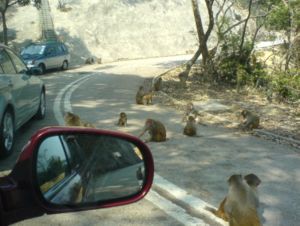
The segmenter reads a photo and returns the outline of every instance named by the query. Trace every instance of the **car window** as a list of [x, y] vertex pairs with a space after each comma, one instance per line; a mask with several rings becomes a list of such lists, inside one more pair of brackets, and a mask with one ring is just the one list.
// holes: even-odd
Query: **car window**
[[65, 52], [63, 46], [62, 45], [58, 45], [57, 47], [58, 49], [58, 53], [62, 54], [63, 53]]
[[56, 51], [55, 47], [54, 46], [50, 46], [46, 48], [45, 55], [47, 56], [51, 56], [55, 55]]
[[45, 45], [31, 45], [27, 47], [21, 52], [21, 55], [27, 55], [25, 54], [32, 55], [41, 55], [43, 54], [46, 47]]
[[4, 72], [4, 73], [11, 74], [16, 74], [16, 71], [14, 66], [9, 56], [5, 50], [4, 49], [0, 49], [0, 63], [2, 68]]
[[43, 193], [46, 192], [53, 187], [58, 184], [62, 181], [69, 175], [71, 171], [68, 162], [65, 151], [59, 136], [54, 136], [46, 139], [40, 145], [37, 159], [39, 160], [37, 163], [37, 175], [38, 183]]
[[7, 50], [8, 53], [14, 63], [15, 67], [16, 67], [17, 73], [24, 73], [28, 70], [27, 69], [24, 63], [22, 63], [24, 62], [20, 60], [20, 58], [15, 55], [11, 50]]

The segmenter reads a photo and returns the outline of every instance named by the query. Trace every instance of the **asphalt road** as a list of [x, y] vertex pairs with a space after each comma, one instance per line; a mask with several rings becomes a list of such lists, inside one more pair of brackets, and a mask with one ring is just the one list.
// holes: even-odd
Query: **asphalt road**
[[[1, 160], [0, 171], [10, 170], [14, 163], [20, 150], [34, 131], [45, 126], [63, 124], [62, 117], [63, 112], [70, 110], [77, 114], [81, 115], [83, 119], [92, 123], [98, 128], [119, 130], [136, 135], [140, 132], [143, 123], [146, 118], [155, 118], [165, 122], [168, 139], [165, 143], [148, 143], [154, 157], [156, 175], [153, 188], [146, 198], [135, 204], [116, 208], [39, 217], [21, 222], [15, 225], [173, 225], [205, 225], [200, 218], [211, 219], [202, 209], [207, 203], [216, 207], [226, 194], [228, 188], [226, 182], [227, 178], [232, 174], [241, 173], [241, 174], [254, 173], [261, 177], [262, 183], [258, 189], [260, 197], [260, 212], [263, 224], [271, 226], [295, 226], [299, 224], [300, 218], [300, 159], [299, 150], [286, 145], [278, 144], [232, 130], [212, 126], [204, 127], [199, 125], [200, 137], [194, 138], [185, 137], [182, 133], [181, 114], [173, 109], [161, 106], [154, 101], [154, 106], [137, 106], [134, 102], [134, 97], [138, 86], [143, 83], [144, 78], [157, 75], [181, 62], [184, 57], [172, 57], [122, 62], [104, 65], [94, 65], [64, 72], [48, 73], [42, 77], [47, 87], [47, 116], [45, 120], [39, 121], [33, 120], [22, 128], [18, 133], [15, 153], [5, 160]], [[121, 129], [115, 126], [120, 111], [125, 111], [128, 116], [128, 128]]]

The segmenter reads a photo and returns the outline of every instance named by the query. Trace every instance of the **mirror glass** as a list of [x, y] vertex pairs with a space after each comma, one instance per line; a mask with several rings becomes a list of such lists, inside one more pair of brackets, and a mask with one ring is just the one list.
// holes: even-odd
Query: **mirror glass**
[[126, 140], [110, 136], [105, 136], [86, 134], [67, 134], [62, 135], [57, 135], [49, 137], [42, 141], [38, 149], [36, 167], [37, 183], [42, 194], [48, 202], [56, 204], [81, 204], [127, 197], [141, 191], [145, 178], [145, 168], [143, 158], [140, 149], [135, 145]]

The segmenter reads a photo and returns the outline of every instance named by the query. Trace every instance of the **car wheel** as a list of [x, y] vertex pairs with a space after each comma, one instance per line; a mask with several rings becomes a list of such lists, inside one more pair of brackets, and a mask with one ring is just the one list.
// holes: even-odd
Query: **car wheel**
[[61, 69], [63, 70], [67, 70], [68, 68], [68, 61], [65, 60], [62, 65]]
[[45, 65], [41, 63], [41, 64], [38, 65], [39, 69], [41, 70], [41, 74], [44, 74], [46, 70]]
[[13, 113], [12, 115], [11, 111], [7, 110], [4, 114], [2, 120], [1, 119], [0, 136], [0, 157], [4, 157], [9, 155], [12, 153], [14, 141], [14, 124]]
[[45, 91], [42, 91], [40, 95], [40, 102], [38, 110], [35, 116], [35, 118], [39, 119], [43, 119], [45, 117], [46, 111], [46, 100]]

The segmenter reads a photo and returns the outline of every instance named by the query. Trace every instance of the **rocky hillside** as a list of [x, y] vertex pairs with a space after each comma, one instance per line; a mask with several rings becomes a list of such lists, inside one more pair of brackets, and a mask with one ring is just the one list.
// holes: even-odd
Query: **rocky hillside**
[[[65, 3], [65, 10], [58, 9], [58, 0], [48, 0], [51, 7], [51, 14], [56, 31], [60, 38], [66, 42], [69, 47], [72, 54], [73, 63], [82, 63], [86, 57], [92, 56], [100, 58], [105, 62], [121, 59], [128, 59], [163, 56], [189, 53], [196, 49], [197, 39], [190, 0], [167, 0], [163, 1], [159, 0], [105, 0], [101, 1], [95, 0], [76, 0], [60, 1]], [[19, 47], [30, 41], [35, 41], [40, 37], [38, 12], [36, 8], [32, 6], [11, 8], [8, 14], [8, 26], [11, 30], [11, 33], [15, 32], [16, 38], [11, 42], [14, 46]]]

